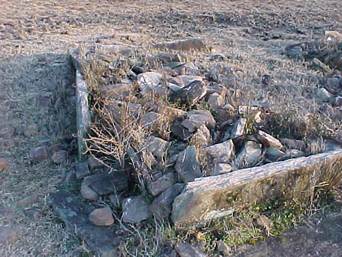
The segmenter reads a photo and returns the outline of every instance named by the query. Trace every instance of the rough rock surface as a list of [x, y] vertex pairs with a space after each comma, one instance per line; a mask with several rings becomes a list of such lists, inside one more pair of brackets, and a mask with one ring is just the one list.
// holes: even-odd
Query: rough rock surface
[[229, 140], [222, 143], [216, 144], [205, 148], [205, 151], [210, 158], [212, 158], [214, 163], [225, 163], [230, 162], [235, 153], [233, 141], [231, 140]]
[[91, 209], [76, 196], [70, 193], [63, 191], [59, 191], [50, 195], [49, 201], [53, 209], [59, 218], [65, 223], [67, 230], [74, 232], [80, 237], [97, 256], [106, 257], [117, 256], [118, 252], [118, 247], [120, 243], [120, 238], [114, 234], [110, 228], [97, 226], [93, 225], [89, 220], [88, 215]]
[[176, 252], [177, 252], [180, 257], [207, 257], [207, 255], [200, 251], [198, 248], [194, 247], [187, 243], [178, 243], [175, 247]]
[[143, 196], [134, 196], [136, 197], [131, 197], [124, 199], [122, 207], [123, 208], [122, 221], [128, 223], [140, 223], [140, 222], [148, 219], [151, 215], [147, 201], [145, 200]]
[[197, 159], [197, 155], [196, 148], [193, 146], [188, 146], [184, 151], [179, 154], [175, 167], [176, 170], [182, 181], [186, 183], [192, 181], [196, 178], [201, 177], [202, 175], [201, 169]]
[[92, 211], [89, 215], [89, 219], [94, 225], [101, 226], [109, 226], [113, 224], [114, 222], [114, 218], [113, 218], [111, 209], [109, 207], [106, 207], [102, 208], [98, 208]]
[[[237, 209], [242, 208], [251, 204], [276, 198], [291, 199], [295, 197], [301, 198], [305, 200], [311, 196], [312, 192], [316, 185], [323, 181], [330, 183], [329, 186], [333, 186], [340, 181], [341, 177], [340, 172], [340, 168], [342, 164], [342, 150], [330, 152], [273, 163], [267, 164], [262, 166], [239, 170], [224, 175], [201, 178], [193, 182], [188, 183], [184, 190], [175, 200], [173, 204], [172, 219], [175, 225], [179, 227], [203, 222], [218, 217], [226, 215]], [[332, 176], [337, 179], [331, 180]]]
[[156, 196], [164, 191], [168, 188], [172, 186], [176, 181], [175, 174], [171, 172], [165, 174], [159, 178], [157, 180], [148, 182], [148, 183], [147, 187], [150, 193], [154, 196]]

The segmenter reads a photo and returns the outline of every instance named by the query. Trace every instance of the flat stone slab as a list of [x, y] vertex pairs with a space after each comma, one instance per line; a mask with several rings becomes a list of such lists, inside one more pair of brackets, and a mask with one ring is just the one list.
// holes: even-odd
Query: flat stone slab
[[196, 179], [195, 181], [188, 183], [183, 191], [175, 200], [173, 204], [172, 219], [176, 227], [180, 228], [190, 226], [196, 224], [202, 224], [212, 219], [222, 217], [249, 206], [274, 199], [296, 199], [304, 201], [309, 200], [315, 190], [316, 186], [320, 185], [320, 189], [329, 188], [339, 183], [342, 177], [342, 150], [330, 152], [278, 162], [256, 167], [238, 170], [227, 174]]
[[88, 246], [97, 256], [104, 257], [108, 257], [117, 256], [117, 249], [120, 243], [120, 237], [115, 235], [111, 227], [101, 227], [93, 225], [88, 219], [88, 215], [92, 209], [91, 207], [82, 202], [80, 198], [66, 191], [58, 191], [58, 192], [51, 194], [49, 200], [50, 204], [57, 215], [65, 224], [67, 230], [75, 234], [85, 241]]

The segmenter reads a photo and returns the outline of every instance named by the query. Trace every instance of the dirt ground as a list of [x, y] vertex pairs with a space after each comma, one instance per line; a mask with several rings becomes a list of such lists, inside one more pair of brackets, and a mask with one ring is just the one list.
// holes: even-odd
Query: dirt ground
[[[288, 43], [320, 38], [328, 30], [342, 31], [342, 0], [302, 0], [254, 1], [250, 0], [230, 1], [206, 0], [194, 1], [118, 1], [34, 0], [30, 1], [8, 0], [0, 0], [0, 55], [2, 59], [0, 65], [0, 157], [9, 160], [9, 170], [0, 173], [0, 256], [65, 256], [80, 245], [76, 238], [64, 231], [62, 226], [51, 212], [46, 202], [46, 196], [55, 190], [68, 166], [57, 166], [48, 161], [37, 164], [30, 163], [28, 156], [30, 148], [36, 146], [45, 140], [55, 143], [72, 131], [68, 125], [61, 121], [66, 108], [61, 107], [62, 113], [55, 112], [55, 106], [38, 106], [36, 99], [42, 95], [51, 95], [61, 82], [59, 76], [68, 77], [67, 65], [63, 54], [71, 47], [76, 47], [85, 43], [105, 43], [121, 42], [138, 46], [171, 39], [189, 37], [202, 37], [216, 52], [223, 52], [228, 55], [231, 63], [240, 67], [245, 73], [246, 90], [257, 82], [262, 74], [270, 74], [277, 83], [277, 87], [287, 86], [286, 92], [293, 95], [300, 94], [316, 85], [318, 74], [301, 63], [292, 62], [281, 54]], [[275, 256], [271, 249], [267, 254], [261, 245], [260, 255], [252, 252], [249, 256]], [[329, 256], [316, 253], [307, 252], [305, 256]], [[334, 249], [329, 238], [326, 249]], [[5, 244], [1, 242], [3, 235], [8, 235]], [[271, 242], [271, 248], [276, 249], [278, 245]], [[293, 252], [301, 245], [293, 245]], [[46, 53], [54, 53], [54, 55], [40, 55]], [[340, 217], [334, 220], [340, 224]], [[60, 72], [55, 74], [56, 66]], [[317, 243], [313, 240], [312, 247]]]

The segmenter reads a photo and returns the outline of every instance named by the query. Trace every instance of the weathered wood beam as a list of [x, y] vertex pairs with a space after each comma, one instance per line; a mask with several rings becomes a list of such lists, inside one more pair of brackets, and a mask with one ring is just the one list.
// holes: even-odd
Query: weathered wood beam
[[342, 178], [342, 150], [330, 152], [273, 163], [257, 167], [239, 170], [223, 175], [201, 178], [197, 179], [193, 182], [188, 183], [184, 190], [175, 200], [173, 204], [172, 219], [175, 225], [180, 228], [204, 223], [212, 219], [224, 216], [252, 205], [274, 199], [293, 199], [301, 201], [309, 201], [317, 188], [325, 190], [339, 183]]

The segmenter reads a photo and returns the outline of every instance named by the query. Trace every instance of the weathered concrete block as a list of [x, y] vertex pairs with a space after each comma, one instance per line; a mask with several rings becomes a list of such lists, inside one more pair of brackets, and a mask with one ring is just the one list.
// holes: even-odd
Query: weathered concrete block
[[316, 188], [327, 189], [339, 183], [342, 178], [342, 150], [330, 152], [278, 162], [256, 167], [239, 170], [224, 175], [201, 178], [187, 184], [184, 190], [175, 200], [173, 204], [172, 219], [177, 228], [184, 227], [195, 224], [200, 224], [215, 218], [221, 217], [254, 204], [274, 199], [296, 199], [302, 201], [309, 201]]
[[82, 77], [81, 73], [77, 69], [76, 74], [76, 95], [77, 101], [76, 105], [77, 125], [78, 150], [79, 159], [81, 159], [83, 154], [85, 151], [86, 147], [84, 138], [87, 132], [87, 130], [90, 124], [90, 116], [88, 102], [88, 93], [87, 86], [85, 81]]

